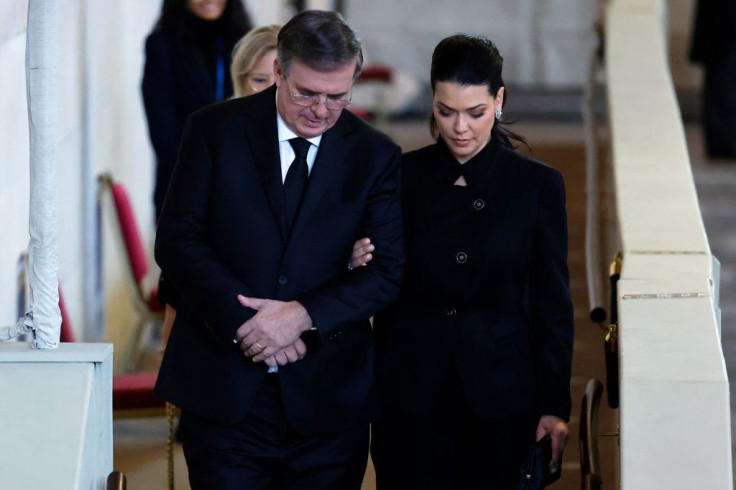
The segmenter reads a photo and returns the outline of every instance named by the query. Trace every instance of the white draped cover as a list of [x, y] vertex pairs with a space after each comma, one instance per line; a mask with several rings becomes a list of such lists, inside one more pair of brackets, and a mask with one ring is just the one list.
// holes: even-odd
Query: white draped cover
[[25, 333], [32, 333], [35, 348], [56, 348], [59, 342], [61, 319], [58, 303], [57, 206], [56, 111], [56, 53], [55, 0], [30, 0], [28, 11], [26, 57], [26, 78], [30, 140], [30, 173], [29, 256], [30, 311], [13, 326], [0, 328], [0, 340], [9, 340]]

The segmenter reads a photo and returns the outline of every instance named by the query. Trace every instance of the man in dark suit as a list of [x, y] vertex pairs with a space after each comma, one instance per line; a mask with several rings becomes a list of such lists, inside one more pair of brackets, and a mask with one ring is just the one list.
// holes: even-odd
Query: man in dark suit
[[[164, 355], [156, 392], [182, 409], [181, 433], [192, 489], [360, 488], [367, 458], [369, 424], [376, 407], [373, 391], [373, 346], [369, 316], [393, 300], [398, 292], [403, 262], [399, 188], [399, 147], [343, 108], [349, 104], [352, 82], [360, 71], [362, 56], [358, 39], [338, 13], [309, 11], [296, 15], [279, 33], [274, 87], [253, 96], [211, 106], [192, 114], [186, 126], [179, 159], [166, 199], [157, 234], [155, 259], [184, 299]], [[350, 271], [347, 266], [355, 239], [370, 235], [378, 249], [370, 266]]]

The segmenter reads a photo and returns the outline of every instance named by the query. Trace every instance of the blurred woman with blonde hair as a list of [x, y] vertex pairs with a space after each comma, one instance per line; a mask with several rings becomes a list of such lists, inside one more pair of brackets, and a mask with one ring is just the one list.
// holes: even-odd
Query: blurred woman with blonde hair
[[277, 37], [280, 29], [280, 25], [268, 25], [251, 30], [236, 43], [233, 50], [231, 68], [231, 76], [233, 83], [235, 97], [247, 96], [261, 91], [274, 83], [273, 67], [276, 54]]

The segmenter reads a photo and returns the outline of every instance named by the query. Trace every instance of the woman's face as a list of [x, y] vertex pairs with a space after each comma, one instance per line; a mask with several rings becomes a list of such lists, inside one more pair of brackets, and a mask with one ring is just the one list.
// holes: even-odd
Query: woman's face
[[495, 120], [495, 110], [502, 107], [504, 87], [500, 88], [495, 98], [490, 95], [488, 85], [464, 85], [454, 82], [436, 82], [433, 100], [433, 111], [440, 137], [444, 140], [454, 157], [461, 163], [465, 163], [482, 150], [490, 140], [491, 133]]
[[215, 21], [221, 17], [227, 4], [227, 0], [187, 0], [187, 8], [192, 14], [201, 19], [207, 21]]
[[262, 55], [258, 61], [253, 67], [251, 71], [244, 76], [243, 81], [243, 91], [244, 95], [251, 95], [259, 92], [271, 86], [274, 82], [274, 64], [277, 54], [276, 49], [268, 51]]

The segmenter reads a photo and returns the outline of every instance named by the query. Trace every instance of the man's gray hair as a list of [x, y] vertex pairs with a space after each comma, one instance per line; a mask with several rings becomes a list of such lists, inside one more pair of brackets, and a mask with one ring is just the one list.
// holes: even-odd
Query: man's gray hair
[[292, 61], [296, 59], [304, 63], [312, 69], [323, 72], [335, 70], [356, 60], [356, 67], [353, 79], [358, 77], [362, 69], [363, 59], [361, 44], [355, 32], [339, 13], [328, 11], [308, 10], [299, 13], [283, 26], [278, 35], [277, 55], [284, 77], [288, 77]]

